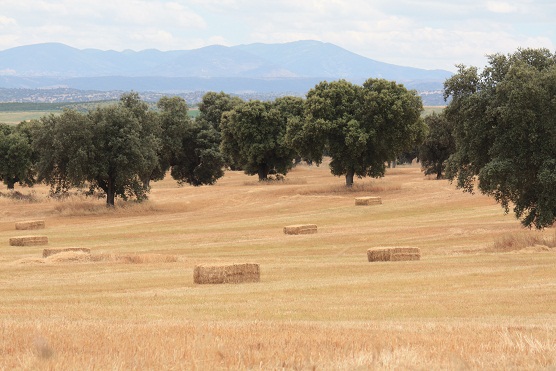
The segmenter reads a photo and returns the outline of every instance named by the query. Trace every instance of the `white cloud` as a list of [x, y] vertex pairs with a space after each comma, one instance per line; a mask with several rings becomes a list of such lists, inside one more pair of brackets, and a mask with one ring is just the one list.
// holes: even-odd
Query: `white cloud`
[[0, 16], [0, 27], [7, 26], [12, 26], [17, 25], [17, 21], [13, 18], [8, 17], [1, 15]]
[[490, 1], [488, 1], [486, 5], [488, 10], [495, 13], [512, 13], [517, 11], [519, 9], [514, 5], [510, 4], [506, 2]]

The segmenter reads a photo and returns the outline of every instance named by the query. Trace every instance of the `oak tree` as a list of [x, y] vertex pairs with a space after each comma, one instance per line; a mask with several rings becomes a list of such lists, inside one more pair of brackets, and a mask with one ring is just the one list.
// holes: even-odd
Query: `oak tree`
[[553, 225], [556, 215], [556, 56], [546, 49], [520, 49], [512, 54], [507, 55], [497, 54], [489, 56], [489, 63], [481, 72], [475, 67], [458, 66], [458, 72], [445, 82], [445, 98], [452, 98], [446, 109], [447, 118], [453, 123], [456, 142], [456, 151], [449, 159], [446, 173], [449, 178], [456, 181], [458, 187], [470, 192], [475, 189], [475, 179], [478, 179], [478, 188], [482, 193], [492, 196], [508, 212], [511, 207], [524, 226], [542, 228]]
[[402, 85], [382, 79], [369, 79], [361, 86], [342, 80], [331, 82], [322, 82], [309, 91], [305, 103], [305, 119], [291, 122], [288, 132], [288, 141], [308, 158], [320, 163], [325, 152], [331, 157], [330, 169], [333, 175], [346, 177], [346, 186], [352, 186], [354, 177], [380, 177], [384, 175], [387, 161], [394, 159], [405, 150], [412, 148], [424, 134], [424, 126], [420, 117], [422, 101], [415, 91], [409, 91]]
[[222, 151], [233, 163], [236, 167], [243, 170], [246, 174], [251, 175], [257, 174], [260, 181], [268, 179], [270, 171], [285, 175], [292, 167], [296, 152], [286, 144], [285, 139], [287, 116], [276, 106], [281, 103], [264, 102], [253, 100], [237, 106], [234, 110], [224, 113], [222, 117], [221, 128], [222, 141], [221, 146]]
[[33, 156], [32, 147], [28, 136], [19, 128], [22, 124], [16, 127], [0, 124], [0, 179], [6, 185], [8, 189], [14, 189], [15, 185], [19, 183], [21, 185], [32, 186], [35, 182], [33, 170]]
[[171, 175], [179, 184], [186, 183], [196, 186], [207, 184], [214, 184], [223, 174], [224, 160], [219, 148], [220, 136], [212, 124], [203, 120], [192, 120], [188, 114], [188, 107], [185, 101], [179, 97], [162, 97], [157, 104], [160, 111], [161, 139], [162, 146], [160, 153], [161, 168], [170, 169]]
[[131, 197], [140, 201], [146, 198], [148, 187], [144, 184], [145, 174], [151, 174], [157, 165], [157, 152], [161, 142], [153, 132], [145, 128], [145, 122], [139, 118], [141, 113], [136, 110], [143, 110], [147, 107], [128, 106], [124, 98], [117, 104], [99, 107], [86, 114], [71, 110], [66, 110], [59, 116], [50, 115], [41, 118], [39, 127], [35, 132], [33, 144], [38, 153], [38, 177], [51, 186], [52, 192], [66, 192], [70, 187], [88, 185], [91, 191], [99, 189], [105, 193], [107, 206], [114, 206], [116, 195], [126, 200]]

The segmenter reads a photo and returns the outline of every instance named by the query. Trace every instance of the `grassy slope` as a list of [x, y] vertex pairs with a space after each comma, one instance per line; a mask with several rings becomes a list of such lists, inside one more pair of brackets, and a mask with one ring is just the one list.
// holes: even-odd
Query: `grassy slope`
[[[170, 179], [154, 184], [149, 203], [105, 211], [101, 201], [76, 198], [61, 202], [45, 199], [46, 188], [36, 188], [37, 204], [0, 199], [0, 369], [74, 368], [123, 369], [136, 368], [239, 369], [312, 368], [323, 369], [458, 368], [542, 368], [556, 365], [556, 252], [486, 252], [497, 237], [518, 233], [551, 240], [554, 229], [541, 232], [523, 231], [515, 219], [486, 197], [461, 193], [447, 182], [424, 178], [417, 167], [398, 167], [379, 180], [359, 180], [351, 193], [342, 188], [343, 179], [332, 177], [326, 167], [300, 167], [292, 172], [284, 184], [260, 185], [240, 172], [230, 172], [214, 186], [178, 188]], [[42, 247], [8, 247], [8, 238], [31, 233], [14, 230], [14, 221], [45, 218], [48, 229], [36, 233], [49, 235], [50, 247], [90, 247], [94, 253], [158, 253], [178, 256], [176, 263], [125, 264], [116, 262], [57, 262], [40, 259]], [[253, 262], [261, 263], [261, 283], [228, 285], [194, 285], [192, 272], [196, 263]], [[367, 263], [365, 253], [370, 246], [420, 246], [423, 260], [416, 262]], [[316, 235], [290, 236], [282, 234], [283, 225], [315, 222], [319, 229]], [[384, 205], [354, 207], [354, 196], [381, 195]]]

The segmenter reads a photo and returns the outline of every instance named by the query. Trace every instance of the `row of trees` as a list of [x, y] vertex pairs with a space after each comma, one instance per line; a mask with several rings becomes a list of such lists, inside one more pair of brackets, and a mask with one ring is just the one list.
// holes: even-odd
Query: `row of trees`
[[320, 83], [309, 91], [306, 98], [284, 97], [271, 102], [247, 101], [222, 93], [206, 93], [200, 106], [200, 114], [194, 121], [187, 116], [188, 107], [183, 99], [163, 97], [158, 103], [158, 111], [151, 111], [136, 93], [125, 94], [117, 105], [100, 107], [85, 114], [68, 110], [58, 116], [51, 115], [13, 128], [2, 126], [0, 132], [0, 178], [11, 188], [17, 183], [29, 185], [43, 181], [51, 185], [53, 192], [63, 192], [71, 187], [88, 185], [92, 191], [99, 189], [106, 193], [108, 205], [113, 205], [115, 197], [145, 199], [151, 181], [161, 179], [168, 171], [177, 182], [195, 185], [212, 184], [223, 175], [223, 168], [240, 169], [264, 181], [273, 172], [285, 174], [292, 168], [295, 159], [302, 158], [319, 164], [325, 154], [331, 157], [330, 169], [334, 175], [345, 176], [347, 186], [352, 186], [355, 177], [379, 177], [384, 175], [387, 162], [400, 157], [419, 157], [426, 174], [436, 174], [438, 179], [444, 175], [466, 191], [473, 192], [476, 184], [481, 192], [493, 196], [508, 211], [511, 204], [524, 225], [542, 228], [554, 224], [556, 215], [556, 57], [546, 49], [524, 49], [512, 54], [490, 56], [488, 65], [481, 72], [475, 67], [458, 66], [458, 72], [445, 82], [445, 98], [451, 101], [442, 113], [421, 118], [422, 104], [415, 91], [409, 91], [402, 85], [381, 79], [370, 79], [360, 86], [344, 80]]
[[118, 104], [99, 107], [85, 114], [74, 110], [64, 110], [62, 114], [45, 116], [38, 120], [12, 127], [3, 124], [0, 136], [0, 176], [9, 189], [17, 183], [29, 186], [41, 181], [51, 186], [52, 193], [63, 193], [74, 187], [88, 186], [90, 192], [101, 191], [106, 194], [106, 203], [112, 207], [116, 196], [143, 200], [149, 191], [150, 181], [162, 179], [168, 171], [178, 183], [188, 183], [193, 185], [212, 184], [223, 175], [224, 160], [219, 150], [219, 134], [210, 124], [203, 120], [193, 121], [188, 114], [188, 108], [183, 98], [161, 98], [158, 103], [158, 112], [150, 110], [147, 104], [140, 100], [137, 92], [122, 95]]
[[98, 107], [86, 113], [68, 109], [59, 115], [47, 115], [38, 120], [15, 127], [3, 126], [0, 141], [0, 155], [3, 159], [0, 176], [10, 189], [17, 183], [29, 185], [42, 181], [50, 185], [53, 193], [63, 193], [74, 187], [88, 186], [90, 193], [99, 190], [106, 194], [108, 205], [114, 205], [115, 197], [145, 199], [151, 182], [162, 179], [168, 171], [176, 181], [193, 185], [212, 184], [223, 175], [224, 166], [258, 176], [259, 180], [266, 180], [271, 173], [286, 174], [300, 157], [320, 164], [325, 153], [332, 157], [331, 168], [333, 175], [345, 176], [347, 186], [352, 186], [354, 177], [383, 176], [386, 162], [394, 159], [403, 151], [415, 146], [424, 136], [426, 129], [421, 119], [422, 103], [415, 91], [409, 91], [399, 84], [381, 79], [370, 79], [361, 86], [343, 80], [318, 84], [304, 99], [297, 97], [284, 97], [268, 103], [256, 100], [246, 102], [224, 93], [206, 93], [199, 108], [201, 113], [194, 121], [189, 117], [187, 104], [182, 98], [162, 97], [157, 104], [157, 110], [150, 110], [137, 93], [124, 94], [117, 104]]

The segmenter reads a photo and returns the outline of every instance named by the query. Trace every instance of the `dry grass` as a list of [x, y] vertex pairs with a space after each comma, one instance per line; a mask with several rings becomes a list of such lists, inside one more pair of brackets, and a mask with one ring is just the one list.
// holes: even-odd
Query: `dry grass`
[[279, 178], [270, 178], [264, 181], [252, 180], [247, 181], [243, 182], [243, 185], [248, 186], [267, 186], [290, 185], [303, 185], [308, 183], [306, 179], [295, 178], [281, 177]]
[[[487, 251], [502, 236], [529, 234], [541, 237], [547, 247], [554, 238], [554, 228], [542, 232], [526, 231], [489, 198], [461, 193], [446, 181], [427, 181], [417, 166], [389, 169], [384, 179], [357, 180], [353, 191], [343, 187], [343, 179], [331, 176], [325, 163], [322, 167], [303, 166], [293, 170], [291, 177], [297, 184], [245, 185], [251, 179], [240, 172], [228, 172], [215, 186], [179, 187], [170, 178], [154, 184], [148, 204], [127, 204], [107, 212], [103, 200], [74, 199], [100, 208], [96, 211], [49, 199], [47, 187], [34, 188], [38, 202], [23, 202], [1, 197], [0, 207], [0, 370], [105, 369], [308, 369], [329, 370], [396, 369], [553, 369], [556, 365], [556, 254], [519, 249], [511, 253], [499, 248]], [[239, 285], [196, 285], [192, 274], [197, 264], [223, 265], [231, 261], [257, 261], [262, 268], [259, 283]], [[94, 252], [88, 257], [69, 252], [41, 259], [42, 247], [8, 248], [16, 220], [48, 219], [48, 234], [54, 248], [85, 247]], [[416, 246], [422, 251], [422, 260], [369, 265], [364, 256], [372, 246]], [[281, 228], [307, 220], [320, 226], [318, 235], [285, 236]], [[379, 208], [353, 207], [353, 197], [378, 194], [385, 203]]]
[[537, 246], [543, 246], [548, 249], [552, 248], [556, 248], [556, 232], [551, 236], [547, 236], [537, 231], [521, 231], [517, 233], [511, 233], [500, 236], [494, 242], [492, 246], [485, 250], [489, 252], [509, 252]]
[[70, 196], [70, 197], [58, 200], [54, 200], [53, 213], [55, 215], [66, 216], [80, 216], [103, 215], [107, 215], [111, 214], [120, 215], [139, 214], [152, 213], [160, 210], [151, 202], [146, 201], [139, 203], [131, 201], [132, 202], [126, 202], [122, 200], [117, 200], [115, 203], [115, 208], [108, 208], [105, 203], [101, 200], [83, 196]]
[[68, 248], [54, 248], [44, 249], [42, 254], [43, 258], [46, 258], [52, 255], [53, 255], [66, 252], [78, 252], [90, 254], [90, 249], [88, 248], [79, 248], [72, 247]]
[[380, 193], [397, 191], [401, 190], [402, 186], [399, 182], [382, 181], [384, 182], [376, 181], [370, 181], [366, 181], [353, 184], [352, 187], [347, 187], [340, 182], [337, 184], [329, 184], [314, 186], [305, 190], [300, 194], [310, 195], [314, 194], [337, 195], [364, 195], [370, 193]]
[[[47, 253], [43, 252], [43, 258], [33, 257], [22, 258], [12, 262], [11, 265], [44, 264], [52, 264], [74, 262], [81, 263], [85, 262], [104, 263], [141, 264], [174, 263], [179, 260], [177, 256], [165, 254], [124, 254], [102, 253], [96, 253], [92, 254], [85, 248], [69, 248], [67, 249], [49, 249]], [[60, 251], [52, 253], [50, 250], [58, 250]]]
[[[425, 322], [408, 324], [400, 323], [345, 323], [327, 324], [311, 322], [286, 323], [273, 321], [231, 321], [211, 323], [202, 322], [161, 320], [149, 322], [139, 320], [95, 322], [79, 322], [53, 318], [42, 322], [39, 328], [35, 322], [6, 320], [2, 321], [4, 332], [0, 348], [6, 368], [42, 370], [55, 369], [141, 369], [240, 370], [260, 369], [265, 370], [389, 370], [442, 369], [446, 370], [465, 369], [483, 370], [510, 369], [553, 369], [555, 362], [556, 343], [552, 327], [542, 325], [529, 328], [515, 324], [449, 324]], [[13, 359], [13, 352], [19, 349], [19, 359]], [[479, 337], [483, 342], [468, 342]]]
[[24, 193], [19, 191], [10, 191], [6, 192], [0, 192], [0, 199], [2, 198], [16, 201], [25, 202], [39, 202], [39, 200], [33, 191], [28, 192]]
[[112, 255], [112, 260], [116, 262], [120, 262], [130, 264], [142, 264], [165, 263], [172, 263], [178, 261], [178, 257], [174, 255], [160, 254], [155, 254], [151, 253], [149, 254], [122, 254]]

